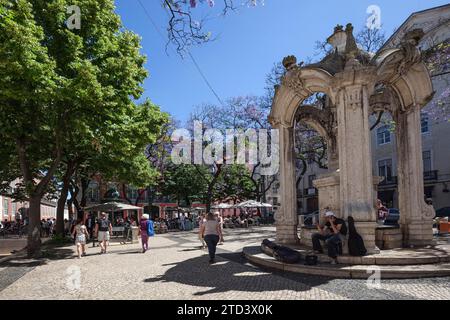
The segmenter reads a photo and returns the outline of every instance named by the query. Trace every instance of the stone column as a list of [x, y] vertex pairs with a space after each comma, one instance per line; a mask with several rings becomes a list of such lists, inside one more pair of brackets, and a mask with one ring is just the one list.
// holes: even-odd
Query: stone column
[[[341, 216], [346, 219], [350, 216], [354, 217], [356, 227], [358, 232], [363, 238], [367, 249], [369, 253], [375, 253], [379, 251], [375, 244], [376, 215], [375, 210], [375, 202], [373, 188], [373, 179], [371, 153], [371, 147], [369, 119], [369, 110], [368, 91], [366, 87], [352, 80], [351, 84], [341, 88], [339, 92], [337, 109], [339, 130], [338, 137], [340, 184], [340, 194]], [[348, 79], [350, 75], [354, 79], [352, 74], [344, 73], [343, 77]], [[364, 77], [361, 73], [359, 76]]]
[[281, 205], [276, 215], [276, 232], [277, 242], [285, 244], [295, 244], [299, 243], [299, 239], [297, 230], [298, 224], [296, 190], [296, 182], [294, 148], [294, 141], [293, 126], [280, 125], [276, 127], [279, 131], [280, 151], [280, 183]]
[[319, 178], [313, 181], [314, 186], [318, 189], [319, 203], [319, 211], [321, 214], [321, 219], [323, 218], [323, 214], [326, 207], [329, 207], [331, 211], [335, 213], [337, 217], [341, 217], [340, 206], [340, 177], [338, 172], [333, 172], [333, 173], [321, 175]]
[[434, 213], [433, 207], [425, 203], [424, 198], [423, 168], [422, 149], [420, 107], [416, 106], [405, 112], [398, 111], [395, 117], [396, 121], [397, 154], [398, 160], [398, 190], [400, 217], [400, 223], [403, 235], [403, 244], [406, 246], [417, 246], [428, 245], [432, 243], [433, 233], [432, 229]]

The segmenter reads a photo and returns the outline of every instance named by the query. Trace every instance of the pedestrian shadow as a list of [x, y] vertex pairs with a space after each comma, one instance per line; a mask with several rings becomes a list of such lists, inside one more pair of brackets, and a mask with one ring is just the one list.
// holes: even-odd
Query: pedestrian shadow
[[194, 258], [177, 263], [163, 265], [172, 267], [163, 274], [152, 278], [144, 279], [145, 283], [172, 282], [197, 287], [204, 287], [209, 289], [194, 293], [195, 296], [201, 296], [216, 293], [225, 293], [231, 291], [257, 292], [290, 290], [298, 292], [309, 291], [313, 287], [325, 284], [333, 280], [332, 278], [318, 277], [298, 278], [298, 281], [293, 278], [284, 277], [284, 274], [276, 274], [268, 270], [247, 266], [237, 261], [236, 254], [232, 257], [234, 261], [223, 259], [222, 256], [227, 257], [226, 254], [217, 255], [217, 263], [212, 265], [208, 264], [209, 257], [206, 255]]
[[202, 248], [200, 245], [199, 247], [191, 248], [188, 249], [178, 250], [178, 252], [189, 252], [202, 250]]
[[119, 255], [123, 255], [138, 254], [142, 255], [142, 253], [143, 255], [142, 250], [137, 250], [139, 251], [134, 251], [118, 252], [113, 252]]

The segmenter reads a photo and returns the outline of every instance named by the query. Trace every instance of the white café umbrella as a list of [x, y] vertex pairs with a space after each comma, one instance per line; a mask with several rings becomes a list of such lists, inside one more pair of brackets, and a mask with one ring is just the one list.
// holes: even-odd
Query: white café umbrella
[[234, 207], [235, 206], [225, 203], [220, 203], [220, 204], [212, 206], [211, 208], [214, 209], [229, 209]]
[[233, 207], [237, 208], [272, 208], [272, 205], [270, 204], [260, 202], [253, 200], [249, 200], [238, 204]]
[[103, 211], [103, 212], [107, 211], [111, 211], [112, 213], [112, 218], [114, 221], [114, 214], [116, 211], [131, 210], [141, 210], [144, 208], [127, 204], [118, 202], [106, 202], [108, 203], [103, 203], [83, 208], [87, 211]]
[[95, 204], [97, 205], [90, 206], [85, 208], [86, 211], [114, 211], [133, 210], [141, 210], [144, 208], [140, 207], [131, 205], [123, 203], [117, 202], [106, 202], [108, 203]]

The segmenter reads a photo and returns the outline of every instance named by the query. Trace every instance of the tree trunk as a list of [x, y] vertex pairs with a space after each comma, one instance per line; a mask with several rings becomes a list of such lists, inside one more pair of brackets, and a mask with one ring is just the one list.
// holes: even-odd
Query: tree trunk
[[64, 215], [65, 205], [67, 200], [68, 194], [68, 190], [69, 186], [68, 185], [69, 181], [65, 179], [64, 180], [63, 185], [57, 205], [57, 211], [56, 230], [56, 234], [62, 236], [64, 235]]
[[147, 189], [140, 189], [138, 192], [138, 196], [136, 200], [135, 201], [134, 205], [137, 206], [138, 206], [139, 202], [141, 199], [146, 190]]
[[123, 183], [121, 184], [122, 188], [122, 197], [131, 205], [133, 204], [131, 200], [131, 199], [128, 198], [127, 193], [127, 187], [125, 183]]
[[41, 215], [40, 209], [41, 199], [41, 195], [34, 195], [28, 200], [30, 201], [29, 216], [28, 232], [27, 243], [27, 251], [28, 257], [40, 257], [41, 253], [41, 237], [40, 239], [41, 231], [40, 219]]
[[63, 184], [59, 199], [58, 198], [57, 209], [56, 230], [56, 234], [60, 236], [64, 236], [64, 213], [65, 205], [67, 200], [71, 179], [70, 179], [73, 173], [73, 166], [71, 162], [67, 163], [67, 168], [63, 178]]
[[83, 208], [87, 207], [86, 206], [87, 200], [87, 190], [89, 186], [90, 180], [86, 178], [82, 178], [81, 181], [81, 200], [79, 204], [79, 208], [80, 207], [77, 211], [77, 219], [84, 219], [84, 215]]

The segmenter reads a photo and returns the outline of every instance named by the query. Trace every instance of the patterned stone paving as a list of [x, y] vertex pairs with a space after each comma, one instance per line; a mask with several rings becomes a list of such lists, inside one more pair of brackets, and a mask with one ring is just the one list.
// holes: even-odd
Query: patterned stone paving
[[223, 246], [219, 246], [217, 264], [210, 266], [205, 251], [200, 249], [196, 233], [192, 232], [174, 233], [154, 236], [150, 241], [151, 250], [142, 255], [139, 244], [122, 245], [114, 243], [106, 255], [100, 255], [98, 247], [88, 247], [88, 256], [81, 259], [75, 258], [75, 246], [59, 248], [45, 260], [39, 261], [16, 259], [0, 264], [0, 299], [166, 299], [170, 300], [183, 299], [193, 300], [200, 299], [239, 299], [250, 300], [267, 299], [271, 300], [304, 299], [450, 299], [450, 278], [441, 278], [410, 280], [382, 280], [379, 288], [367, 287], [367, 280], [355, 280], [335, 279], [262, 270], [247, 263], [240, 253], [243, 247], [261, 239], [273, 236], [274, 227], [257, 227], [253, 229], [226, 230], [226, 241]]

